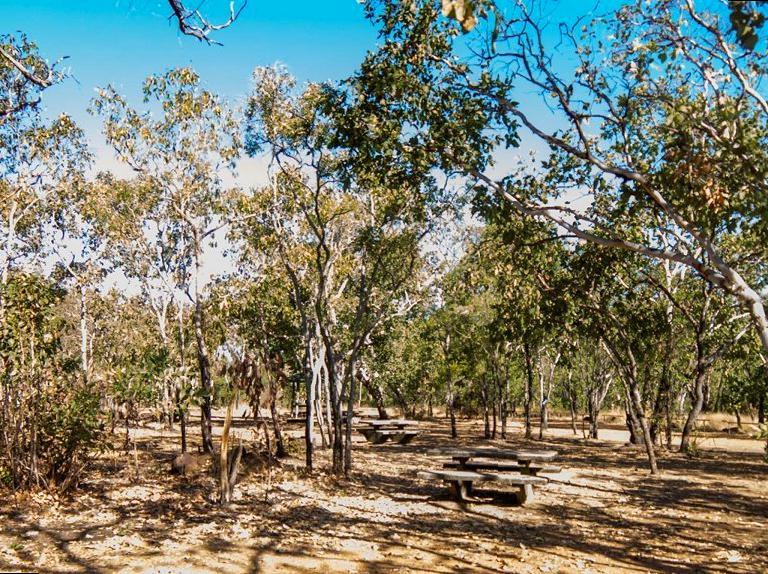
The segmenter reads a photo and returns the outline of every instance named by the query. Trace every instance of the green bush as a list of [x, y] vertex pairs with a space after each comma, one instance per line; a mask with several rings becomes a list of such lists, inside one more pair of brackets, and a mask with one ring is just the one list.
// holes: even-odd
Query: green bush
[[13, 484], [13, 477], [10, 469], [4, 466], [0, 465], [0, 488], [10, 488]]
[[83, 386], [68, 391], [60, 387], [52, 390], [46, 398], [50, 407], [42, 411], [38, 424], [40, 457], [47, 462], [46, 475], [54, 484], [68, 486], [78, 482], [80, 471], [87, 465], [91, 452], [104, 450], [106, 444], [103, 438], [104, 423], [100, 413], [99, 395], [92, 390]]
[[56, 310], [65, 293], [53, 283], [36, 275], [16, 273], [0, 290], [3, 320], [0, 324], [0, 364], [4, 367], [0, 372], [0, 442], [0, 483], [16, 488], [47, 486], [65, 489], [76, 483], [93, 449], [101, 445], [101, 422], [99, 412], [99, 399], [94, 390], [83, 383], [76, 364], [62, 352], [61, 338], [65, 327]]

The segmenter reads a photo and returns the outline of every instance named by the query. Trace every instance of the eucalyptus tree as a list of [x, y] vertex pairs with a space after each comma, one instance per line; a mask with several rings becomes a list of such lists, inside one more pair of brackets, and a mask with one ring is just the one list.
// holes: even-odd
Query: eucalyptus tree
[[12, 121], [19, 122], [19, 118], [35, 112], [40, 102], [42, 92], [62, 79], [63, 75], [59, 69], [58, 63], [51, 64], [41, 56], [35, 43], [31, 41], [23, 34], [16, 35], [2, 34], [0, 38], [0, 126]]
[[671, 448], [673, 423], [673, 399], [675, 392], [675, 360], [680, 354], [679, 338], [684, 327], [680, 325], [681, 314], [679, 310], [682, 292], [685, 285], [692, 280], [692, 275], [686, 266], [664, 260], [649, 268], [640, 270], [642, 277], [665, 295], [664, 328], [665, 326], [661, 373], [652, 412], [650, 416], [650, 433], [652, 440], [656, 442], [663, 423], [667, 449]]
[[456, 413], [456, 407], [464, 398], [461, 390], [465, 388], [473, 374], [473, 367], [472, 360], [466, 352], [465, 341], [471, 341], [474, 334], [472, 321], [468, 320], [466, 309], [462, 310], [456, 309], [450, 303], [443, 306], [430, 316], [428, 326], [429, 338], [434, 341], [439, 359], [434, 367], [433, 375], [442, 383], [444, 394], [444, 402], [446, 410], [446, 415], [450, 421], [451, 438], [458, 439], [458, 431]]
[[388, 399], [398, 407], [404, 416], [416, 416], [420, 408], [426, 407], [427, 416], [433, 416], [435, 406], [439, 401], [442, 385], [438, 372], [440, 360], [440, 339], [434, 328], [434, 311], [428, 303], [424, 302], [413, 308], [409, 314], [392, 322], [386, 331], [382, 330], [372, 335], [371, 347], [366, 351], [370, 362], [371, 376], [376, 387], [371, 394], [376, 402], [381, 401], [381, 407], [385, 406], [384, 400]]
[[[365, 86], [366, 107], [375, 118], [398, 118], [400, 149], [420, 146], [424, 154], [438, 153], [435, 163], [461, 172], [488, 188], [517, 212], [550, 221], [566, 234], [594, 243], [684, 265], [736, 299], [747, 309], [768, 353], [768, 325], [760, 293], [763, 283], [747, 280], [738, 260], [728, 256], [718, 238], [720, 230], [744, 229], [763, 260], [765, 227], [766, 106], [760, 81], [765, 72], [765, 53], [744, 42], [744, 34], [731, 24], [717, 1], [707, 4], [709, 10], [699, 10], [691, 0], [633, 3], [586, 24], [580, 33], [573, 24], [560, 26], [561, 35], [546, 28], [540, 3], [517, 1], [506, 7], [492, 2], [442, 2], [447, 18], [440, 17], [440, 5], [435, 1], [401, 2], [393, 0], [366, 4], [384, 37], [380, 50], [369, 55], [352, 82]], [[487, 165], [488, 155], [502, 146], [517, 143], [521, 127], [552, 149], [554, 155], [538, 169], [529, 166], [497, 176]], [[515, 101], [513, 86], [531, 88], [555, 115], [540, 114], [541, 106]], [[639, 216], [656, 233], [643, 239], [624, 224]], [[531, 195], [514, 182], [531, 178], [541, 185], [542, 193]], [[579, 209], [569, 201], [578, 193], [590, 196], [587, 209]], [[442, 146], [431, 136], [437, 132], [447, 135]], [[576, 63], [570, 68], [563, 53], [573, 54]]]
[[[150, 179], [142, 178], [132, 181], [120, 180], [107, 173], [100, 173], [90, 187], [87, 200], [80, 210], [88, 224], [90, 241], [99, 246], [102, 264], [111, 271], [119, 273], [138, 288], [142, 301], [152, 312], [160, 342], [173, 365], [168, 365], [169, 369], [185, 369], [188, 343], [187, 330], [187, 318], [181, 289], [190, 266], [188, 243], [175, 214], [162, 203]], [[183, 390], [179, 386], [187, 377], [168, 376], [163, 382], [162, 399], [163, 416], [172, 428], [174, 406]], [[183, 416], [179, 415], [180, 421], [184, 426]]]
[[67, 115], [62, 115], [50, 122], [45, 122], [37, 110], [31, 108], [27, 113], [18, 115], [0, 125], [0, 240], [2, 247], [0, 254], [0, 282], [5, 283], [12, 268], [38, 261], [51, 252], [51, 246], [44, 242], [52, 220], [66, 212], [76, 196], [82, 191], [82, 174], [90, 159], [82, 132]]
[[[175, 243], [168, 252], [153, 245], [154, 266], [161, 267], [162, 258], [173, 257], [177, 260], [170, 268], [178, 272], [175, 287], [181, 290], [191, 304], [198, 365], [204, 397], [201, 420], [204, 450], [212, 452], [211, 423], [211, 376], [210, 355], [205, 334], [205, 312], [202, 268], [205, 254], [215, 233], [231, 222], [228, 216], [228, 199], [234, 191], [227, 179], [227, 173], [233, 173], [241, 146], [237, 116], [217, 96], [200, 87], [200, 77], [190, 68], [180, 68], [162, 75], [148, 77], [143, 85], [144, 102], [149, 108], [143, 112], [133, 109], [113, 87], [103, 88], [93, 103], [93, 109], [104, 118], [104, 135], [117, 153], [118, 159], [132, 168], [137, 175], [138, 184], [144, 188], [146, 204], [163, 215], [154, 217], [155, 221], [170, 222], [169, 228], [162, 226], [154, 232], [172, 234]], [[144, 222], [137, 222], [135, 226], [145, 234]]]
[[[716, 364], [724, 357], [732, 357], [748, 343], [748, 338], [742, 340], [750, 331], [750, 325], [747, 314], [738, 312], [722, 292], [714, 290], [711, 285], [700, 280], [695, 283], [687, 285], [676, 301], [676, 305], [680, 311], [681, 322], [687, 327], [687, 337], [682, 338], [689, 343], [691, 350], [687, 355], [688, 362], [685, 375], [689, 382], [688, 389], [690, 400], [690, 408], [683, 426], [681, 436], [680, 450], [684, 452], [689, 449], [691, 436], [697, 419], [705, 405], [705, 395], [706, 385]], [[760, 366], [760, 361], [752, 354], [753, 367]]]
[[[412, 215], [411, 204], [372, 162], [364, 162], [340, 142], [347, 116], [339, 117], [339, 93], [328, 86], [310, 85], [299, 93], [292, 78], [280, 67], [256, 70], [254, 91], [248, 102], [248, 143], [250, 153], [266, 152], [270, 160], [270, 184], [263, 192], [262, 225], [267, 229], [292, 285], [293, 296], [300, 314], [305, 350], [304, 366], [307, 385], [307, 438], [311, 433], [314, 381], [321, 377], [327, 382], [331, 411], [334, 472], [349, 472], [351, 465], [351, 415], [344, 434], [342, 430], [342, 399], [346, 396], [348, 412], [352, 410], [357, 381], [355, 374], [362, 353], [376, 329], [415, 304], [410, 295], [419, 276], [419, 242], [424, 233], [418, 215]], [[308, 437], [306, 462], [310, 463], [311, 449]]]
[[[450, 338], [450, 345], [443, 349], [446, 363], [450, 368], [443, 377], [453, 387], [455, 380], [464, 386], [465, 394], [474, 391], [482, 404], [487, 438], [496, 438], [498, 428], [502, 438], [506, 438], [511, 391], [513, 366], [517, 340], [510, 338], [510, 330], [504, 325], [503, 294], [497, 275], [500, 264], [496, 249], [502, 244], [494, 228], [469, 229], [464, 256], [446, 273], [441, 282], [441, 324]], [[464, 396], [461, 403], [466, 402], [470, 397]]]
[[656, 455], [647, 416], [647, 407], [659, 376], [657, 372], [660, 361], [658, 341], [665, 330], [665, 306], [657, 291], [642, 281], [637, 269], [643, 262], [637, 256], [592, 245], [586, 245], [579, 249], [571, 261], [572, 279], [569, 286], [580, 309], [577, 321], [582, 332], [588, 332], [603, 347], [623, 385], [627, 422], [632, 441], [645, 447], [651, 474], [658, 474]]
[[[297, 389], [288, 389], [288, 377], [291, 372], [300, 372], [302, 340], [297, 310], [292, 304], [288, 279], [281, 265], [253, 265], [254, 253], [247, 244], [241, 251], [240, 276], [233, 276], [217, 282], [212, 293], [213, 305], [216, 309], [220, 335], [217, 342], [220, 349], [225, 350], [232, 367], [239, 375], [234, 378], [240, 381], [252, 408], [253, 418], [259, 417], [261, 405], [267, 407], [271, 416], [277, 456], [282, 458], [287, 454], [277, 409], [280, 400], [289, 390], [293, 391], [293, 400], [298, 400]], [[243, 376], [243, 369], [254, 371], [250, 376]], [[239, 234], [241, 230], [233, 230], [233, 235]]]
[[61, 255], [58, 249], [53, 249], [59, 257], [53, 275], [62, 284], [71, 283], [77, 292], [78, 308], [79, 347], [80, 369], [83, 381], [87, 383], [90, 376], [92, 364], [92, 349], [93, 345], [92, 334], [92, 321], [89, 302], [92, 297], [89, 292], [93, 291], [95, 287], [104, 277], [103, 269], [99, 267], [96, 261], [87, 256], [79, 261], [73, 256], [68, 258]]
[[306, 387], [306, 460], [308, 468], [312, 468], [312, 436], [317, 396], [325, 390], [329, 401], [327, 416], [331, 417], [334, 471], [339, 472], [343, 464], [343, 439], [341, 429], [342, 388], [337, 368], [343, 365], [337, 358], [338, 306], [347, 282], [339, 269], [350, 265], [351, 248], [354, 237], [356, 206], [337, 184], [339, 159], [327, 150], [328, 125], [319, 113], [321, 94], [318, 86], [313, 86], [303, 93], [297, 95], [294, 80], [281, 68], [256, 69], [254, 91], [248, 102], [248, 150], [254, 154], [264, 151], [269, 155], [271, 185], [253, 198], [247, 207], [252, 213], [261, 215], [250, 236], [262, 250], [269, 243], [290, 280], [294, 303], [299, 313], [304, 350], [303, 358]]
[[446, 414], [450, 420], [451, 435], [454, 439], [458, 437], [456, 414], [456, 406], [465, 404], [468, 388], [477, 383], [475, 378], [483, 368], [475, 362], [472, 348], [477, 351], [483, 337], [482, 326], [490, 321], [487, 316], [491, 314], [487, 305], [481, 309], [482, 304], [478, 304], [478, 292], [482, 291], [482, 282], [473, 277], [471, 268], [466, 260], [462, 260], [444, 276], [440, 286], [441, 305], [430, 316], [427, 324], [430, 334], [440, 352], [440, 358], [434, 368], [434, 375], [444, 386]]
[[[271, 276], [282, 276], [286, 279], [278, 285], [283, 289], [289, 286], [284, 296], [296, 313], [294, 329], [300, 339], [301, 356], [300, 367], [305, 385], [306, 420], [305, 427], [305, 455], [307, 468], [312, 470], [314, 457], [314, 418], [318, 421], [324, 447], [326, 443], [326, 425], [323, 416], [322, 396], [325, 391], [329, 401], [323, 351], [312, 307], [312, 247], [306, 240], [306, 229], [297, 213], [293, 212], [292, 202], [283, 201], [290, 196], [279, 187], [282, 178], [276, 178], [273, 186], [242, 197], [237, 209], [242, 213], [256, 216], [246, 225], [236, 225], [231, 230], [231, 239], [242, 243], [240, 273], [246, 278], [250, 278], [256, 286], [264, 284]], [[260, 300], [252, 303], [262, 305]], [[250, 314], [252, 310], [242, 310]], [[326, 414], [331, 415], [328, 407]]]
[[[41, 266], [57, 243], [51, 240], [51, 231], [57, 221], [64, 218], [82, 194], [83, 172], [91, 160], [82, 133], [69, 116], [62, 115], [49, 121], [44, 118], [38, 106], [40, 91], [57, 76], [41, 59], [34, 46], [23, 37], [19, 40], [3, 36], [0, 40], [0, 109], [0, 325], [6, 323], [6, 289], [14, 273], [24, 273]], [[0, 401], [11, 406], [15, 393], [33, 392], [27, 385], [44, 385], [35, 375], [35, 361], [22, 361], [13, 368], [9, 362], [3, 365], [3, 377], [7, 377]], [[39, 303], [41, 316], [48, 314], [47, 300]], [[44, 336], [44, 332], [24, 334], [32, 341]], [[33, 284], [22, 280], [20, 285], [34, 293]], [[50, 293], [40, 284], [41, 298]], [[30, 416], [29, 412], [20, 407], [19, 416]], [[14, 338], [9, 339], [11, 347], [20, 341]], [[30, 320], [25, 326], [35, 328], [36, 323]], [[2, 426], [9, 420], [3, 419]]]
[[128, 280], [137, 282], [139, 289], [155, 316], [158, 332], [165, 347], [170, 345], [170, 313], [172, 304], [178, 296], [178, 286], [182, 283], [188, 262], [187, 246], [174, 213], [168, 210], [160, 203], [157, 191], [150, 179], [140, 179], [133, 181], [120, 180], [107, 173], [100, 173], [91, 186], [88, 202], [84, 205], [82, 210], [93, 231], [94, 239], [103, 246], [105, 260], [109, 261], [114, 270], [119, 270]]
[[[514, 342], [508, 339], [509, 331], [503, 325], [501, 305], [502, 294], [497, 274], [500, 263], [494, 249], [498, 244], [493, 229], [485, 228], [455, 271], [461, 271], [458, 289], [463, 282], [472, 297], [462, 309], [463, 314], [470, 316], [470, 320], [474, 327], [464, 342], [464, 351], [469, 358], [475, 357], [476, 376], [480, 377], [482, 384], [481, 397], [484, 403], [491, 402], [493, 423], [490, 430], [490, 438], [496, 438], [498, 418], [501, 438], [506, 440], [511, 388], [510, 366], [513, 360]], [[486, 412], [486, 428], [488, 424]]]
[[[745, 337], [741, 340], [739, 345], [733, 345], [726, 350], [722, 361], [713, 368], [708, 381], [711, 392], [709, 396], [709, 404], [710, 408], [723, 412], [735, 413], [738, 431], [742, 431], [741, 413], [750, 412], [756, 414], [757, 423], [764, 426], [766, 421], [765, 411], [768, 394], [765, 389], [763, 372], [764, 366], [755, 359], [755, 355], [759, 354], [759, 346], [757, 340], [749, 340]], [[768, 437], [759, 435], [755, 438], [768, 439]]]
[[616, 375], [616, 370], [604, 348], [600, 345], [596, 345], [588, 332], [582, 332], [580, 337], [576, 340], [570, 360], [572, 377], [569, 381], [569, 392], [574, 393], [579, 386], [583, 391], [589, 427], [588, 438], [599, 439], [599, 420], [600, 412], [611, 393]]
[[[665, 329], [663, 349], [660, 354], [661, 370], [651, 417], [650, 432], [652, 440], [656, 440], [663, 416], [665, 420], [666, 445], [671, 448], [673, 408], [672, 400], [676, 385], [673, 379], [688, 381], [687, 392], [690, 398], [690, 408], [682, 431], [681, 449], [686, 450], [696, 420], [704, 405], [706, 384], [715, 363], [750, 332], [749, 313], [738, 311], [738, 305], [721, 290], [717, 290], [700, 276], [689, 273], [682, 265], [671, 266], [667, 261], [657, 264], [650, 261], [640, 267], [635, 267], [636, 280], [647, 285], [651, 291], [655, 291], [665, 307]], [[738, 234], [724, 234], [719, 239], [724, 248], [738, 248], [741, 238]], [[743, 274], [750, 279], [758, 277], [759, 273], [748, 258], [742, 258]]]
[[482, 248], [487, 251], [485, 258], [492, 270], [498, 294], [496, 328], [520, 349], [524, 358], [526, 378], [524, 398], [525, 436], [532, 439], [532, 406], [535, 396], [535, 381], [538, 380], [539, 412], [540, 416], [539, 439], [548, 427], [548, 406], [557, 365], [569, 345], [570, 295], [567, 288], [568, 275], [565, 265], [570, 253], [560, 240], [555, 227], [531, 218], [516, 218], [511, 216], [507, 205], [497, 201], [495, 197], [479, 194], [475, 199], [475, 207], [488, 221]]
[[93, 293], [90, 309], [92, 325], [90, 356], [91, 364], [89, 384], [99, 391], [103, 409], [110, 417], [111, 430], [114, 432], [117, 421], [121, 416], [125, 425], [125, 447], [130, 444], [130, 425], [137, 420], [139, 408], [156, 407], [162, 399], [157, 383], [164, 378], [170, 361], [169, 350], [163, 343], [156, 327], [153, 314], [140, 295], [128, 295], [111, 288], [104, 293]]

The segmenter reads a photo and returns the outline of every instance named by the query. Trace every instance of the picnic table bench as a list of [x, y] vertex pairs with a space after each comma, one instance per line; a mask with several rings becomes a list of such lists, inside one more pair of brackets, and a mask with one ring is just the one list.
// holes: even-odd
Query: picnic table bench
[[403, 419], [379, 419], [375, 420], [365, 420], [357, 430], [364, 435], [367, 441], [373, 444], [381, 444], [391, 439], [394, 442], [401, 444], [407, 444], [420, 434], [419, 425], [418, 421]]
[[402, 429], [410, 427], [417, 427], [420, 421], [404, 419], [370, 419], [364, 421], [365, 424], [375, 428], [393, 428]]
[[468, 471], [464, 470], [438, 470], [434, 471], [419, 471], [416, 477], [427, 480], [441, 480], [448, 483], [452, 496], [460, 501], [466, 501], [472, 490], [473, 482], [496, 482], [519, 487], [517, 498], [520, 504], [525, 504], [534, 498], [533, 486], [547, 484], [547, 478], [517, 474], [510, 474]]
[[518, 501], [523, 505], [534, 498], [533, 486], [546, 484], [548, 480], [537, 475], [542, 472], [560, 472], [560, 468], [543, 464], [557, 458], [557, 451], [510, 450], [486, 448], [464, 449], [451, 448], [430, 450], [431, 454], [450, 456], [453, 461], [444, 463], [444, 470], [430, 471], [423, 471], [416, 474], [420, 478], [430, 480], [441, 480], [448, 483], [450, 491], [457, 500], [464, 501], [472, 490], [472, 482], [497, 482], [518, 487]]

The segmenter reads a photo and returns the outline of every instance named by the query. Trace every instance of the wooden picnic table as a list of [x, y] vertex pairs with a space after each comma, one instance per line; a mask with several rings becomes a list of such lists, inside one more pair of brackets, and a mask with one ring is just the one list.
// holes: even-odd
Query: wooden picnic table
[[557, 451], [549, 450], [505, 449], [498, 449], [483, 447], [481, 448], [458, 448], [436, 449], [431, 450], [429, 454], [435, 454], [441, 456], [449, 456], [461, 466], [465, 466], [479, 459], [488, 459], [496, 461], [515, 461], [520, 465], [524, 467], [530, 467], [535, 463], [543, 463], [553, 461], [558, 455]]
[[464, 500], [471, 491], [473, 482], [489, 482], [494, 481], [519, 486], [518, 500], [523, 505], [534, 497], [533, 485], [546, 484], [547, 479], [536, 475], [541, 471], [559, 472], [560, 468], [543, 465], [557, 458], [558, 452], [550, 450], [543, 450], [476, 448], [449, 448], [447, 449], [433, 449], [428, 453], [443, 456], [450, 456], [454, 462], [444, 463], [445, 470], [420, 472], [418, 476], [425, 479], [437, 479], [447, 482], [452, 493], [458, 500]]
[[378, 419], [363, 421], [357, 429], [360, 433], [364, 435], [367, 441], [376, 444], [381, 444], [390, 439], [400, 444], [407, 444], [420, 434], [419, 425], [418, 421], [402, 419]]

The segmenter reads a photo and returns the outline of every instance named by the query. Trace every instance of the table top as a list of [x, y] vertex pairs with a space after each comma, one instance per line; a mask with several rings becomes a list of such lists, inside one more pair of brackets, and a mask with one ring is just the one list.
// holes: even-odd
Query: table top
[[499, 449], [484, 447], [478, 448], [450, 448], [434, 449], [429, 453], [444, 456], [449, 456], [455, 459], [467, 459], [478, 458], [501, 459], [525, 461], [553, 461], [557, 456], [559, 452], [552, 450], [505, 449]]
[[415, 426], [419, 425], [419, 422], [414, 420], [398, 419], [377, 419], [375, 420], [361, 421], [374, 427], [383, 426], [390, 426], [394, 425], [399, 426]]

